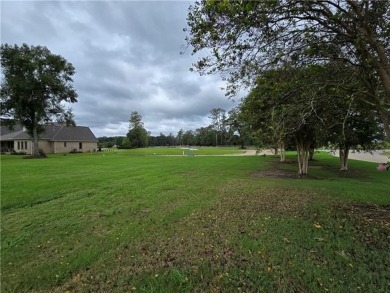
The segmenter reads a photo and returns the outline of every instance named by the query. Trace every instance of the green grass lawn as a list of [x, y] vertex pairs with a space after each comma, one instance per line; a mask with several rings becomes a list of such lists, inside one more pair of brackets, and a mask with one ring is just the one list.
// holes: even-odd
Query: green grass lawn
[[[328, 292], [388, 292], [390, 288], [390, 192], [390, 172], [378, 172], [374, 163], [350, 161], [350, 172], [339, 174], [338, 160], [326, 154], [318, 154], [309, 169], [310, 176], [298, 180], [295, 175], [297, 169], [293, 155], [288, 156], [290, 163], [282, 164], [273, 156], [197, 156], [191, 157], [175, 153], [170, 149], [143, 149], [87, 154], [50, 155], [47, 159], [29, 160], [19, 156], [1, 155], [1, 292]], [[205, 148], [204, 154], [224, 153], [230, 149]]]

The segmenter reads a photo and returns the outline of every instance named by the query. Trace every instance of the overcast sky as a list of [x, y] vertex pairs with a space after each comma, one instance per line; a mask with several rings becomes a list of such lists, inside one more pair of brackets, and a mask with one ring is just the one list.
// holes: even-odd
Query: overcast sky
[[181, 55], [185, 41], [186, 33], [182, 31], [186, 26], [187, 10], [192, 1], [7, 1], [1, 0], [1, 43], [37, 45], [46, 46], [52, 53], [60, 55], [73, 64], [77, 71], [74, 77], [74, 85], [79, 96], [77, 103], [71, 105], [78, 125], [89, 126], [97, 137], [126, 135], [129, 127], [129, 116], [132, 111], [137, 111], [142, 115], [145, 128], [154, 135], [173, 133], [175, 136], [180, 129], [191, 130], [211, 124], [208, 118], [210, 109], [219, 107], [228, 110], [234, 106], [233, 102], [226, 97], [222, 89], [225, 85], [219, 76], [202, 76], [188, 70], [198, 57], [191, 55], [191, 48]]

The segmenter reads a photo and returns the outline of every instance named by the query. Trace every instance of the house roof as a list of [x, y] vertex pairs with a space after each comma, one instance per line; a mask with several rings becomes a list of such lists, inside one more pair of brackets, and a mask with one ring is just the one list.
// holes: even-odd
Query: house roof
[[23, 129], [24, 128], [20, 125], [15, 125], [11, 128], [9, 128], [8, 124], [1, 121], [0, 130], [0, 136], [5, 135], [10, 133], [19, 131]]
[[[44, 132], [39, 135], [39, 139], [43, 140], [56, 141], [70, 141], [97, 142], [98, 140], [92, 132], [89, 127], [81, 126], [67, 126], [59, 124], [49, 124], [44, 126]], [[28, 135], [27, 131], [19, 128], [17, 131], [3, 131], [3, 127], [7, 127], [2, 125], [1, 128], [1, 134], [0, 138], [2, 141], [17, 140], [29, 140], [32, 138]]]

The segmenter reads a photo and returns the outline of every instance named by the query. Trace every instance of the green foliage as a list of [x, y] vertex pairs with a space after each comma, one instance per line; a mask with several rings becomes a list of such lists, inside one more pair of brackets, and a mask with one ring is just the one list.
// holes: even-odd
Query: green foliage
[[62, 113], [57, 114], [57, 122], [60, 123], [61, 123], [67, 126], [76, 126], [75, 117], [73, 113], [72, 108], [68, 108], [67, 110]]
[[[224, 109], [220, 108], [214, 108], [210, 110], [210, 114], [209, 118], [212, 119], [212, 124], [211, 124], [215, 131], [215, 146], [219, 145], [225, 145], [226, 143], [226, 134], [227, 136], [226, 129], [226, 112]], [[220, 137], [220, 140], [218, 140], [218, 137]]]
[[[263, 76], [264, 72], [285, 66], [304, 66], [310, 64], [322, 64], [335, 61], [355, 66], [360, 72], [358, 76], [365, 86], [367, 101], [375, 106], [377, 111], [381, 112], [381, 119], [385, 125], [389, 125], [390, 75], [389, 44], [390, 1], [384, 1], [302, 1], [298, 0], [284, 1], [214, 1], [201, 0], [190, 7], [187, 19], [189, 30], [188, 43], [193, 49], [193, 54], [207, 50], [193, 67], [201, 73], [220, 73], [228, 82], [227, 95], [234, 96], [243, 85], [250, 87], [254, 85], [259, 76]], [[386, 127], [387, 133], [390, 137], [390, 129]]]
[[324, 146], [347, 149], [353, 148], [368, 150], [378, 147], [378, 142], [384, 141], [383, 126], [380, 122], [379, 115], [375, 108], [365, 102], [366, 93], [363, 85], [357, 76], [360, 72], [351, 67], [336, 62], [323, 65], [316, 65], [297, 67], [283, 67], [277, 70], [270, 70], [263, 73], [261, 77], [257, 79], [257, 84], [243, 101], [241, 105], [241, 111], [252, 126], [252, 130], [257, 134], [262, 141], [263, 145], [274, 146], [285, 145], [291, 141], [297, 145], [298, 152], [302, 148], [310, 148]]
[[128, 134], [127, 132], [127, 137], [129, 141], [130, 147], [141, 148], [139, 147], [144, 147], [148, 145], [148, 133], [144, 127], [142, 121], [142, 117], [138, 112], [134, 111], [135, 112], [132, 112], [129, 120], [130, 122], [130, 128]]

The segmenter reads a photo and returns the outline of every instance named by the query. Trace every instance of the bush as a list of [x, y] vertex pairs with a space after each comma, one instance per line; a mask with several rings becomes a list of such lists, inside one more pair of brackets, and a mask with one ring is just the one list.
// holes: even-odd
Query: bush
[[11, 155], [26, 155], [26, 152], [22, 152], [24, 151], [20, 152], [17, 152], [13, 150], [12, 149]]

